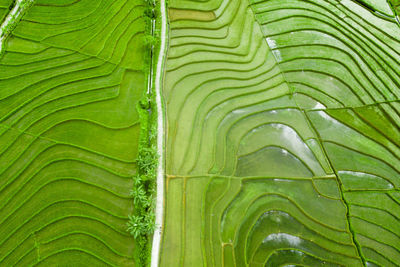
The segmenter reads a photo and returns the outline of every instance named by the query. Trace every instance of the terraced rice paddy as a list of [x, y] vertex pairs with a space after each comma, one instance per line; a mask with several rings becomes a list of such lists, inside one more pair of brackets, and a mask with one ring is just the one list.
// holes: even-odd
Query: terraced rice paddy
[[0, 21], [4, 21], [3, 20], [6, 16], [9, 10], [10, 9], [8, 9], [12, 1], [10, 0], [3, 0], [1, 1], [0, 2]]
[[[163, 214], [157, 209], [157, 219], [164, 218], [154, 235], [151, 266], [228, 266], [398, 266], [400, 262], [400, 42], [399, 0], [168, 0], [168, 34], [161, 31], [163, 1], [157, 1], [158, 9], [148, 0], [36, 0], [4, 42], [4, 53], [0, 57], [0, 266], [145, 266], [149, 264], [151, 236], [154, 219], [152, 197], [157, 164], [156, 146], [159, 152], [158, 178], [162, 180], [165, 166], [165, 189], [158, 191], [159, 209], [164, 204]], [[4, 20], [15, 2], [11, 0], [0, 0], [0, 21]], [[168, 42], [168, 50], [164, 56], [163, 45], [155, 37]]]
[[[135, 213], [130, 191], [133, 185], [132, 177], [136, 172], [135, 160], [137, 156], [140, 125], [136, 105], [147, 89], [148, 62], [149, 52], [144, 46], [145, 21], [143, 17], [144, 3], [140, 0], [58, 0], [37, 0], [35, 4], [23, 18], [7, 41], [6, 51], [0, 62], [0, 266], [134, 266], [137, 262], [137, 243], [127, 231], [128, 216]], [[12, 1], [0, 0], [0, 18], [4, 17]]]
[[167, 122], [165, 221], [160, 266], [397, 266], [400, 261], [400, 92], [400, 27], [387, 1], [313, 0], [229, 0], [191, 1], [169, 0], [170, 38], [164, 92]]

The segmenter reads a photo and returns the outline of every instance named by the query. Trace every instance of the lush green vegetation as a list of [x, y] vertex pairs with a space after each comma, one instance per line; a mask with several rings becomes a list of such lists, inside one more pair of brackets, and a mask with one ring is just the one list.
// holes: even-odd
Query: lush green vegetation
[[[167, 123], [165, 133], [157, 133], [157, 111], [154, 90], [160, 40], [159, 2], [154, 0], [36, 0], [34, 5], [28, 0], [21, 5], [23, 12], [9, 24], [1, 26], [4, 45], [0, 61], [0, 266], [148, 266], [155, 223], [156, 170], [159, 159], [156, 143], [158, 135], [166, 135], [165, 209], [160, 266], [398, 266], [400, 262], [400, 48], [399, 0], [169, 0], [170, 36], [163, 93]], [[13, 0], [0, 0], [0, 18], [2, 22], [15, 4]]]
[[[57, 0], [37, 0], [19, 23], [6, 43], [6, 50], [0, 61], [0, 178], [0, 266], [56, 265], [77, 266], [142, 266], [148, 262], [149, 249], [148, 244], [154, 226], [152, 196], [154, 189], [154, 170], [157, 157], [153, 148], [154, 132], [154, 112], [148, 114], [152, 104], [147, 93], [151, 61], [151, 39], [152, 32], [151, 23], [153, 4], [143, 0]], [[0, 17], [4, 19], [13, 1], [0, 0]]]
[[0, 24], [3, 21], [9, 11], [9, 7], [10, 7], [13, 1], [11, 0], [1, 0], [0, 3], [0, 22], [1, 20]]
[[400, 22], [400, 1], [398, 0], [392, 0], [390, 1], [392, 6], [392, 7], [396, 13], [398, 22]]
[[167, 150], [166, 207], [161, 266], [397, 266], [400, 262], [400, 186], [400, 28], [387, 1], [318, 0], [230, 0], [190, 1], [170, 0], [170, 44], [164, 93], [167, 117]]
[[137, 253], [137, 263], [141, 266], [147, 266], [150, 264], [151, 238], [155, 228], [155, 204], [154, 202], [156, 186], [156, 172], [158, 160], [158, 156], [156, 146], [156, 140], [157, 136], [156, 129], [156, 113], [150, 111], [154, 110], [154, 102], [152, 98], [146, 98], [137, 105], [140, 117], [141, 125], [141, 133], [139, 144], [139, 153], [136, 161], [138, 172], [133, 178], [133, 188], [130, 193], [134, 203], [135, 210], [134, 214], [129, 216], [128, 230], [134, 237], [140, 248]]

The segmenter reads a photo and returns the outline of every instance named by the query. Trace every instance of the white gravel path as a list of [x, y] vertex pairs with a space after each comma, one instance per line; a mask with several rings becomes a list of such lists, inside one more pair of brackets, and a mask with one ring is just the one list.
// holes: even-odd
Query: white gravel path
[[158, 267], [159, 263], [162, 229], [164, 205], [163, 207], [164, 193], [164, 116], [162, 104], [163, 67], [163, 61], [166, 48], [166, 32], [167, 28], [166, 13], [166, 5], [165, 0], [160, 0], [161, 10], [161, 40], [156, 72], [155, 88], [158, 117], [157, 122], [158, 126], [157, 131], [157, 148], [159, 156], [159, 161], [157, 173], [157, 186], [156, 209], [156, 227], [153, 238], [151, 261], [151, 267]]
[[6, 31], [7, 27], [10, 31], [12, 31], [14, 27], [15, 27], [22, 17], [24, 13], [34, 2], [34, 0], [16, 0], [14, 6], [10, 12], [9, 12], [4, 20], [0, 26], [0, 55], [1, 55], [5, 47], [5, 41], [10, 33]]

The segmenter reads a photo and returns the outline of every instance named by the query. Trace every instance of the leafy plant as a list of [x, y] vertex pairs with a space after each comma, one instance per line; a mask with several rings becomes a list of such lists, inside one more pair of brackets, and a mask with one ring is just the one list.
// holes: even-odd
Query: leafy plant
[[147, 213], [143, 216], [135, 215], [129, 216], [128, 229], [131, 234], [136, 238], [142, 237], [145, 236], [150, 235], [153, 233], [155, 226], [155, 218], [154, 213]]
[[127, 229], [135, 239], [140, 248], [137, 254], [140, 266], [148, 266], [150, 259], [150, 246], [151, 238], [155, 228], [154, 198], [156, 175], [156, 171], [158, 164], [158, 155], [155, 144], [157, 136], [155, 122], [156, 117], [151, 115], [153, 102], [152, 98], [146, 95], [137, 105], [137, 109], [142, 123], [141, 128], [141, 133], [139, 143], [139, 152], [136, 161], [138, 172], [133, 178], [133, 187], [130, 193], [133, 200], [135, 210], [133, 215], [130, 215], [127, 225]]

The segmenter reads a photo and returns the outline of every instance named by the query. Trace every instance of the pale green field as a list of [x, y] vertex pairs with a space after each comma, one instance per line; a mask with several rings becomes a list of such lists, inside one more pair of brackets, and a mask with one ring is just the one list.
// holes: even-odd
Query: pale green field
[[338, 1], [226, 0], [194, 1], [170, 0], [170, 43], [164, 92], [167, 118], [167, 164], [165, 225], [162, 247], [161, 266], [360, 266], [396, 266], [400, 261], [400, 226], [398, 213], [400, 208], [400, 29], [386, 1], [369, 1], [378, 14], [353, 1]]

